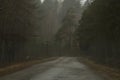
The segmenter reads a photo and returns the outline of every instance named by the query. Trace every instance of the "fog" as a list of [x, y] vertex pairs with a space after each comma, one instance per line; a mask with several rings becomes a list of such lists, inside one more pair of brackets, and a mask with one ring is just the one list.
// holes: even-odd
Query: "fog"
[[[0, 0], [0, 76], [6, 74], [14, 72], [14, 66], [16, 70], [20, 70], [29, 66], [31, 66], [39, 62], [40, 64], [33, 67], [27, 70], [23, 70], [23, 72], [19, 72], [10, 76], [0, 78], [0, 80], [39, 80], [49, 80], [50, 76], [50, 80], [61, 80], [61, 78], [67, 80], [71, 80], [75, 78], [81, 80], [81, 79], [88, 80], [91, 78], [90, 80], [104, 80], [103, 77], [96, 77], [100, 75], [93, 74], [89, 69], [81, 63], [84, 62], [93, 63], [88, 66], [93, 65], [97, 69], [101, 69], [105, 72], [107, 72], [107, 75], [112, 75], [120, 80], [119, 76], [120, 64], [120, 17], [119, 19], [120, 13], [120, 0]], [[42, 61], [43, 63], [48, 61], [53, 60], [49, 63], [41, 64]], [[41, 73], [46, 72], [45, 75]], [[115, 78], [111, 80], [116, 80]], [[43, 75], [45, 76], [38, 76]], [[49, 77], [45, 77], [48, 76], [49, 74]], [[30, 71], [30, 73], [27, 72]]]
[[77, 1], [79, 4], [80, 5], [81, 5], [80, 2], [83, 4], [86, 2], [84, 1], [81, 2], [80, 0], [64, 0], [66, 1], [62, 0], [55, 0], [49, 1], [51, 0], [47, 1], [49, 0], [43, 0], [45, 1], [41, 0], [42, 4], [41, 5], [43, 11], [44, 9], [44, 14], [40, 16], [44, 16], [41, 20], [41, 34], [42, 34], [41, 36], [44, 42], [45, 41], [52, 40], [54, 36], [58, 30], [62, 25], [62, 22], [65, 16], [69, 9], [73, 7], [75, 2]]

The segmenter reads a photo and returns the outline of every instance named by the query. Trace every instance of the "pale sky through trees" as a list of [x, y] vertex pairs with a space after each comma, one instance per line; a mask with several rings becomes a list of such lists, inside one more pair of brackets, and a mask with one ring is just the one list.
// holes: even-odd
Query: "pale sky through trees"
[[80, 1], [83, 6], [84, 4], [84, 3], [88, 0], [82, 0]]
[[41, 3], [45, 2], [43, 1], [45, 0], [41, 0]]
[[[87, 0], [82, 0], [80, 2], [83, 6], [84, 4]], [[58, 0], [60, 3], [64, 1], [65, 0]], [[45, 0], [41, 0], [41, 3], [44, 3]]]

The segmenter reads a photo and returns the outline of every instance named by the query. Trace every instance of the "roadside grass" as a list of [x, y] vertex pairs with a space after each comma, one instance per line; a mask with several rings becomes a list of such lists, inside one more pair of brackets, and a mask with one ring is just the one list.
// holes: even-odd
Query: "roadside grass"
[[120, 80], [120, 70], [108, 67], [104, 65], [99, 64], [95, 62], [92, 60], [85, 58], [81, 57], [83, 58], [79, 58], [80, 62], [82, 62], [89, 66], [90, 68], [96, 72], [101, 74], [101, 75], [109, 80]]
[[33, 65], [45, 62], [52, 60], [58, 59], [55, 57], [51, 57], [53, 58], [48, 58], [40, 60], [34, 60], [26, 61], [19, 63], [13, 64], [9, 66], [2, 68], [0, 68], [0, 76], [2, 76], [16, 72], [27, 68], [32, 66]]

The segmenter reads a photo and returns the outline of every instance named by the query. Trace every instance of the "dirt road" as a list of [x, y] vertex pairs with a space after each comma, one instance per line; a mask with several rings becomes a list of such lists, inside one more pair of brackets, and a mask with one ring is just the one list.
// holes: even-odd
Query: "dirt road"
[[47, 62], [40, 64], [35, 65], [27, 69], [11, 74], [0, 78], [0, 80], [105, 80], [104, 78], [96, 74], [92, 71], [86, 66], [78, 61], [77, 62], [77, 58], [73, 57], [60, 57], [62, 58], [58, 58], [57, 60]]

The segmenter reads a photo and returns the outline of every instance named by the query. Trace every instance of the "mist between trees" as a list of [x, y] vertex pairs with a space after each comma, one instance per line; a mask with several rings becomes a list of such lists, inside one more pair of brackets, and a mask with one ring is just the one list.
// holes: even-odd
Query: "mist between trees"
[[[56, 0], [45, 0], [42, 4], [40, 0], [18, 0], [20, 1], [12, 0], [0, 0], [0, 66], [2, 67], [13, 63], [20, 62], [28, 60], [35, 59], [39, 58], [40, 59], [53, 56], [54, 53], [51, 53], [54, 51], [52, 51], [55, 46], [53, 45], [54, 41], [54, 37], [58, 30], [61, 26], [64, 18], [65, 17], [68, 10], [73, 7], [77, 0], [66, 0], [63, 2]], [[80, 3], [79, 1], [79, 5], [80, 7]], [[55, 53], [56, 55], [58, 54], [56, 53]]]
[[119, 25], [120, 27], [119, 19], [120, 13], [119, 9], [120, 1], [116, 0], [111, 0], [107, 1], [103, 0], [95, 0], [93, 3], [93, 0], [87, 0], [84, 4], [84, 6], [81, 2], [80, 4], [81, 0], [66, 0], [62, 1], [58, 0], [45, 0], [42, 4], [40, 0], [7, 0], [0, 0], [0, 65], [1, 67], [12, 64], [13, 63], [25, 61], [29, 60], [40, 59], [56, 56], [79, 56], [84, 55], [89, 57], [99, 63], [105, 64], [114, 67], [120, 67], [120, 59], [119, 61], [120, 56], [120, 52], [119, 48], [120, 38], [120, 31]]

